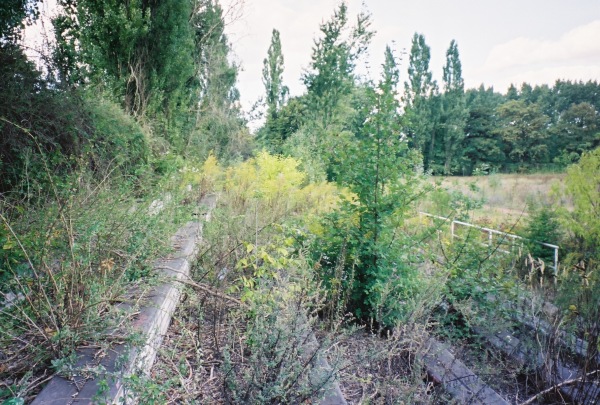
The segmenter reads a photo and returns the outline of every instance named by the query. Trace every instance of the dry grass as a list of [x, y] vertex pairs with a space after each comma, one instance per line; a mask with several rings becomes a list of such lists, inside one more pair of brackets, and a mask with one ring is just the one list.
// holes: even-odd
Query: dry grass
[[435, 177], [434, 180], [444, 188], [455, 191], [459, 191], [465, 195], [475, 199], [483, 199], [484, 202], [482, 208], [472, 212], [473, 219], [482, 224], [496, 226], [503, 229], [509, 229], [522, 224], [524, 219], [528, 214], [528, 205], [533, 204], [548, 204], [555, 202], [567, 207], [571, 207], [571, 201], [558, 198], [553, 190], [560, 190], [563, 186], [565, 174], [549, 173], [541, 174], [492, 174], [488, 176], [442, 177]]
[[179, 305], [163, 342], [151, 375], [151, 380], [162, 387], [163, 400], [169, 404], [219, 404], [226, 403], [223, 391], [225, 377], [221, 367], [223, 361], [220, 345], [227, 341], [227, 337], [232, 334], [232, 329], [242, 326], [236, 324], [236, 318], [232, 317], [226, 303], [213, 296], [203, 296], [189, 290], [183, 294], [183, 302]]

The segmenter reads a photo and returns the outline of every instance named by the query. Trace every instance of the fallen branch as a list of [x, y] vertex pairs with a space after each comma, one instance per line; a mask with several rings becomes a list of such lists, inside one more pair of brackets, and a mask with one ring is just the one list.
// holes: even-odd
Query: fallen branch
[[583, 381], [586, 378], [596, 373], [600, 372], [600, 370], [595, 370], [589, 373], [588, 373], [583, 376], [576, 378], [563, 381], [560, 383], [556, 384], [549, 388], [538, 393], [526, 401], [519, 404], [520, 405], [527, 405], [532, 403], [538, 398], [559, 388], [563, 386]]
[[214, 291], [207, 286], [201, 283], [197, 283], [191, 280], [176, 280], [182, 283], [201, 291], [217, 297], [234, 303], [245, 308], [247, 308], [246, 304], [235, 298], [220, 292]]

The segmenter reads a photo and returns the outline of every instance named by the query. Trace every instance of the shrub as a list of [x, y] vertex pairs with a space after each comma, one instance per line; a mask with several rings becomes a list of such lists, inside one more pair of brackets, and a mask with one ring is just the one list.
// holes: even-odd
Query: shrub
[[130, 116], [124, 113], [118, 105], [102, 99], [92, 98], [92, 95], [85, 95], [85, 109], [89, 119], [86, 130], [89, 141], [88, 152], [91, 168], [102, 172], [116, 168], [124, 175], [140, 175], [150, 160], [150, 151], [148, 138], [141, 126]]
[[524, 230], [523, 236], [528, 239], [526, 243], [526, 247], [533, 258], [539, 258], [548, 263], [554, 263], [554, 250], [540, 244], [539, 242], [554, 244], [559, 244], [562, 238], [562, 233], [557, 213], [551, 207], [543, 205], [537, 208], [531, 205], [529, 209], [530, 215]]
[[152, 264], [158, 255], [167, 252], [170, 235], [181, 222], [190, 219], [190, 214], [182, 212], [187, 208], [176, 203], [181, 197], [173, 193], [173, 204], [166, 204], [161, 215], [148, 216], [148, 207], [155, 196], [146, 195], [144, 199], [135, 198], [131, 183], [125, 178], [108, 177], [95, 180], [93, 173], [83, 170], [63, 179], [53, 198], [43, 203], [16, 206], [5, 200], [0, 203], [0, 239], [4, 242], [1, 250], [0, 273], [1, 290], [19, 297], [12, 306], [0, 309], [0, 346], [16, 354], [8, 368], [0, 358], [0, 380], [8, 375], [26, 385], [36, 379], [21, 378], [29, 372], [36, 373], [53, 365], [60, 367], [71, 362], [71, 355], [81, 343], [107, 342], [107, 335], [123, 322], [123, 314], [114, 304], [123, 300], [122, 296], [130, 285], [138, 283], [142, 292], [153, 278]]
[[[242, 404], [249, 403], [257, 404], [314, 402], [322, 397], [333, 381], [341, 366], [341, 360], [334, 350], [329, 350], [329, 338], [320, 344], [314, 339], [312, 329], [316, 319], [308, 314], [320, 306], [319, 290], [312, 280], [311, 271], [302, 260], [296, 259], [288, 261], [285, 269], [276, 270], [270, 265], [271, 261], [263, 254], [264, 264], [254, 269], [253, 283], [244, 285], [251, 286], [252, 294], [244, 294], [245, 302], [248, 306], [244, 311], [247, 317], [246, 327], [241, 337], [231, 339], [231, 343], [224, 349], [224, 370], [226, 374], [226, 395], [229, 402]], [[319, 361], [327, 355], [330, 359], [334, 359], [333, 368], [323, 368]]]

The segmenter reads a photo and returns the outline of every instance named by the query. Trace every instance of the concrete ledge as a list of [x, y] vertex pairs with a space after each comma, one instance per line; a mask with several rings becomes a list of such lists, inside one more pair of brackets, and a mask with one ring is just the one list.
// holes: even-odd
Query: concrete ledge
[[[481, 328], [477, 328], [473, 331], [480, 335], [490, 344], [506, 356], [522, 366], [530, 367], [533, 371], [539, 371], [549, 385], [559, 384], [563, 382], [583, 377], [583, 372], [567, 365], [560, 359], [556, 359], [550, 360], [554, 371], [553, 375], [549, 375], [545, 371], [546, 360], [541, 352], [535, 348], [525, 344], [518, 338], [508, 331], [498, 332], [494, 334], [488, 332]], [[567, 385], [562, 385], [559, 389], [562, 394], [576, 403], [587, 405], [597, 404], [600, 399], [600, 383], [597, 381], [586, 381]]]
[[[123, 344], [114, 345], [106, 352], [97, 347], [80, 349], [74, 369], [76, 373], [66, 378], [58, 376], [53, 378], [33, 401], [33, 405], [89, 404], [98, 403], [129, 403], [135, 401], [134, 394], [128, 391], [125, 382], [127, 377], [138, 371], [148, 372], [156, 357], [156, 352], [162, 341], [179, 300], [181, 284], [176, 281], [188, 277], [191, 264], [197, 254], [197, 248], [202, 232], [202, 224], [198, 222], [190, 222], [178, 230], [171, 240], [175, 251], [168, 257], [158, 260], [155, 264], [155, 269], [166, 280], [149, 292], [142, 301], [142, 307], [132, 324], [133, 328], [142, 338], [143, 344], [134, 346]], [[216, 198], [210, 196], [200, 203], [207, 206], [205, 218], [216, 203]]]
[[486, 384], [451, 353], [441, 343], [431, 337], [427, 343], [429, 349], [423, 358], [429, 376], [437, 383], [441, 384], [447, 392], [453, 396], [459, 403], [466, 404], [489, 405], [508, 405], [510, 404]]
[[[139, 371], [149, 372], [156, 358], [157, 351], [161, 344], [179, 300], [180, 289], [183, 284], [177, 281], [189, 277], [191, 264], [198, 252], [198, 245], [202, 231], [202, 223], [192, 222], [183, 227], [171, 238], [175, 251], [167, 257], [159, 260], [155, 264], [155, 269], [166, 281], [151, 290], [144, 298], [141, 309], [132, 324], [134, 330], [139, 333], [143, 340], [142, 345], [132, 347], [124, 344], [115, 344], [106, 353], [99, 348], [80, 348], [74, 369], [77, 373], [67, 378], [56, 376], [49, 382], [32, 403], [34, 405], [92, 404], [99, 403], [135, 403], [135, 393], [128, 391], [125, 382], [126, 378]], [[347, 405], [338, 383], [334, 381], [322, 400], [321, 405]], [[319, 355], [313, 372], [316, 379], [323, 373], [331, 373], [331, 367], [325, 358]], [[200, 203], [205, 207], [200, 214], [205, 220], [210, 220], [210, 213], [216, 204], [216, 196], [208, 196]], [[319, 344], [311, 331], [306, 344], [315, 351]], [[123, 305], [122, 309], [129, 310], [133, 309]]]
[[[314, 366], [311, 372], [310, 378], [314, 383], [318, 384], [327, 379], [332, 372], [332, 368], [325, 357], [319, 354], [316, 358]], [[321, 405], [347, 405], [347, 403], [340, 388], [337, 380], [334, 380], [322, 399], [318, 404]], [[308, 320], [306, 318], [301, 321], [308, 327], [305, 346], [306, 350], [310, 353], [317, 352], [319, 349], [319, 344], [314, 333], [308, 324]]]

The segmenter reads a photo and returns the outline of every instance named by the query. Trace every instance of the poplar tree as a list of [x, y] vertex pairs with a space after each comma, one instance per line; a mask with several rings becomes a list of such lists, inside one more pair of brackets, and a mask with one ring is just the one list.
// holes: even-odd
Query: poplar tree
[[464, 131], [468, 114], [465, 98], [464, 85], [464, 81], [462, 77], [462, 68], [456, 41], [452, 40], [446, 54], [446, 63], [443, 69], [443, 75], [444, 93], [442, 99], [442, 114], [443, 124], [442, 128], [444, 151], [444, 174], [448, 175], [452, 173], [453, 165], [458, 149], [465, 137]]
[[200, 94], [197, 113], [197, 121], [195, 133], [188, 141], [187, 149], [205, 158], [211, 151], [218, 157], [224, 159], [237, 158], [249, 152], [247, 148], [247, 131], [239, 109], [239, 99], [240, 95], [236, 85], [238, 72], [238, 66], [230, 61], [231, 46], [225, 31], [225, 23], [223, 10], [217, 0], [201, 0], [201, 6], [192, 19], [192, 24], [195, 29], [197, 54], [197, 75], [200, 85]]
[[414, 33], [409, 57], [408, 80], [404, 84], [404, 94], [406, 129], [412, 145], [423, 153], [425, 168], [429, 168], [430, 163], [433, 159], [435, 144], [435, 100], [438, 91], [436, 82], [432, 80], [432, 74], [429, 69], [430, 57], [430, 48], [426, 43], [423, 34]]
[[262, 143], [264, 147], [274, 153], [280, 154], [283, 152], [282, 147], [289, 134], [281, 125], [279, 118], [280, 112], [286, 101], [289, 91], [288, 87], [283, 84], [284, 59], [281, 48], [280, 34], [278, 30], [273, 29], [271, 41], [268, 51], [267, 57], [263, 61], [262, 81], [265, 87], [266, 98], [265, 103], [267, 108], [265, 125], [257, 132], [257, 139]]
[[278, 30], [273, 29], [271, 41], [268, 51], [268, 56], [263, 61], [262, 81], [265, 87], [266, 94], [267, 114], [274, 114], [282, 107], [285, 102], [289, 89], [283, 85], [283, 81], [284, 59], [281, 48], [280, 34]]

